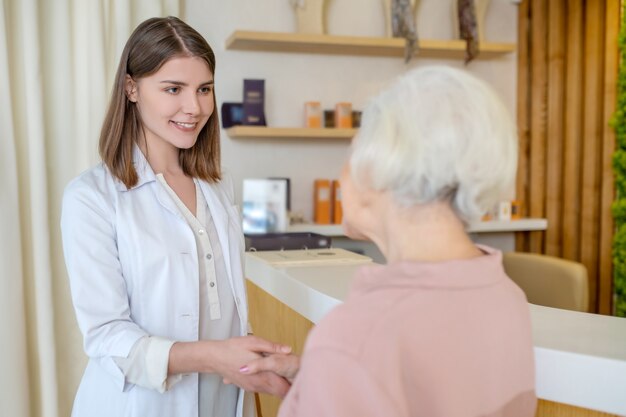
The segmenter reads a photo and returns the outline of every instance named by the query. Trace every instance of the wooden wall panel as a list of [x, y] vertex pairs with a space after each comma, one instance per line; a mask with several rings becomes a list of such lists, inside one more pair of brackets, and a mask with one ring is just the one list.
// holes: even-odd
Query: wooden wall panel
[[582, 123], [582, 107], [583, 99], [582, 95], [583, 67], [583, 43], [584, 33], [583, 28], [584, 4], [582, 0], [567, 0], [567, 10], [568, 16], [566, 28], [566, 74], [564, 144], [564, 158], [563, 175], [566, 179], [563, 190], [563, 241], [562, 256], [567, 259], [574, 260], [579, 260], [579, 250], [580, 184], [580, 174]]
[[537, 0], [524, 0], [520, 6], [519, 20], [518, 77], [518, 113], [520, 144], [517, 196], [528, 209], [524, 214], [533, 217], [546, 217], [549, 223], [546, 231], [516, 236], [516, 250], [547, 254], [581, 262], [587, 267], [589, 276], [590, 309], [610, 313], [612, 297], [612, 269], [611, 246], [614, 230], [611, 212], [614, 190], [611, 159], [614, 148], [614, 133], [607, 123], [615, 110], [620, 0], [552, 0], [548, 2]]
[[620, 22], [620, 0], [610, 0], [606, 2], [605, 17], [605, 27], [604, 94], [604, 104], [603, 125], [605, 126], [601, 151], [600, 222], [599, 276], [598, 283], [598, 312], [602, 314], [612, 314], [613, 284], [612, 243], [614, 231], [614, 224], [611, 210], [611, 206], [615, 198], [614, 178], [612, 166], [612, 156], [615, 150], [615, 134], [612, 128], [606, 128], [616, 109], [617, 91], [617, 84], [619, 57], [618, 38]]
[[581, 226], [580, 247], [580, 260], [588, 268], [589, 282], [590, 309], [595, 312], [597, 306], [597, 297], [599, 238], [600, 159], [600, 146], [604, 128], [603, 124], [603, 96], [604, 60], [603, 56], [604, 46], [604, 1], [592, 1], [586, 3], [585, 16], [585, 43], [584, 92], [583, 137]]
[[[547, 47], [547, 37], [548, 29], [547, 14], [548, 2], [541, 0], [531, 0], [532, 20], [530, 57], [531, 73], [531, 86], [530, 141], [529, 186], [532, 191], [529, 196], [529, 209], [528, 214], [532, 217], [545, 217], [546, 157], [547, 105], [546, 100], [548, 88]], [[537, 253], [543, 253], [543, 232], [531, 232], [529, 239], [529, 251]]]
[[565, 59], [565, 0], [551, 0], [548, 4], [548, 24], [550, 29], [548, 35], [548, 52], [547, 63], [548, 67], [547, 130], [546, 152], [547, 156], [546, 179], [546, 216], [549, 226], [545, 234], [545, 253], [554, 256], [561, 256], [562, 236], [563, 174], [563, 147], [564, 117]]
[[[518, 152], [518, 162], [516, 182], [516, 199], [522, 202], [522, 216], [528, 217], [528, 204], [529, 199], [528, 188], [528, 181], [529, 171], [528, 167], [529, 155], [529, 146], [530, 128], [529, 124], [530, 104], [530, 93], [529, 34], [530, 19], [529, 12], [529, 0], [523, 0], [519, 6], [518, 13], [519, 18], [518, 29], [518, 54], [517, 97]], [[516, 233], [516, 247], [518, 251], [528, 251], [528, 233]]]

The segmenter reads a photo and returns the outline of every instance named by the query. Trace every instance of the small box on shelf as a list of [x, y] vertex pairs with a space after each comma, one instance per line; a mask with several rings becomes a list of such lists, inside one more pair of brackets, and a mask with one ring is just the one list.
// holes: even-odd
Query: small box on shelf
[[305, 127], [310, 128], [322, 128], [322, 113], [321, 109], [320, 102], [310, 101], [305, 103]]
[[331, 224], [331, 182], [327, 179], [316, 179], [314, 182], [314, 223], [319, 224]]
[[335, 112], [335, 128], [352, 128], [352, 107], [351, 103], [347, 102], [336, 103]]

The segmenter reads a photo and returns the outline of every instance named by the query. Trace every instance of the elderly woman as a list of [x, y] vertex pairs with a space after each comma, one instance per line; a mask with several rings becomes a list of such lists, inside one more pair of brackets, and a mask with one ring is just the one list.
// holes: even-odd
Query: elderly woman
[[[500, 251], [473, 243], [466, 233], [466, 224], [479, 217], [511, 190], [516, 168], [516, 133], [509, 114], [489, 86], [463, 71], [444, 67], [426, 67], [411, 71], [373, 99], [363, 115], [363, 122], [342, 175], [344, 226], [347, 236], [371, 240], [381, 249], [389, 264], [363, 267], [357, 274], [346, 302], [329, 313], [310, 333], [303, 355], [300, 370], [281, 408], [279, 416], [427, 416], [432, 417], [533, 416], [535, 411], [534, 368], [529, 309], [523, 292], [504, 274]], [[297, 367], [294, 358], [273, 356], [249, 364], [245, 371], [283, 367], [282, 372], [292, 377]]]

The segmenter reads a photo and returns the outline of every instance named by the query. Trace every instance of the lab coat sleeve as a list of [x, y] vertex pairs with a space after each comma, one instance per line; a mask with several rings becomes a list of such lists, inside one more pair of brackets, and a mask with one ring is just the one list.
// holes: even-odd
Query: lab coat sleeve
[[79, 327], [84, 337], [84, 348], [87, 355], [98, 363], [111, 374], [120, 389], [125, 389], [125, 379], [123, 373], [111, 357], [127, 357], [136, 341], [148, 334], [131, 320], [129, 301], [126, 285], [118, 255], [114, 204], [99, 184], [90, 182], [82, 176], [68, 185], [64, 193], [61, 220], [61, 228], [64, 254], [70, 285], [72, 299]]
[[163, 393], [172, 387], [182, 379], [182, 374], [168, 375], [169, 352], [172, 346], [175, 342], [171, 340], [155, 336], [142, 337], [133, 347], [128, 357], [124, 358], [113, 357], [113, 358], [124, 374], [128, 382]]

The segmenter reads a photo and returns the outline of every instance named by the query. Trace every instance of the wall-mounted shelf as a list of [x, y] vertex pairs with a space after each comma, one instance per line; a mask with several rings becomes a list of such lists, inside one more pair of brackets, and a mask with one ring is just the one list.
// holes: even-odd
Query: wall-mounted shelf
[[[373, 56], [381, 56], [404, 57], [405, 40], [401, 38], [367, 37], [320, 35], [297, 33], [264, 32], [252, 31], [235, 31], [226, 41], [226, 49], [234, 50], [307, 53]], [[433, 58], [463, 58], [465, 53], [465, 42], [461, 40], [434, 40], [420, 39], [418, 55], [422, 57]], [[517, 44], [511, 43], [500, 43], [484, 42], [479, 45], [479, 52], [478, 59], [491, 58], [514, 52]]]
[[350, 140], [358, 129], [319, 128], [289, 128], [275, 127], [253, 126], [235, 126], [225, 130], [230, 138], [300, 138], [333, 139], [341, 139]]

